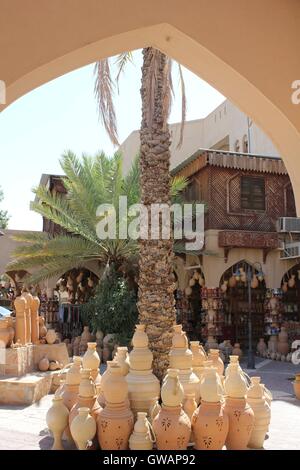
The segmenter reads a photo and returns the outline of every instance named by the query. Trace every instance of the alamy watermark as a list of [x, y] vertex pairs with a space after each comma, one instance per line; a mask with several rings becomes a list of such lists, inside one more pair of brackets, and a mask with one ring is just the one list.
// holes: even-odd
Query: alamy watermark
[[97, 209], [96, 215], [98, 220], [96, 226], [96, 232], [99, 239], [102, 240], [109, 239], [114, 240], [118, 239], [145, 240], [151, 239], [153, 240], [165, 239], [183, 240], [186, 251], [201, 250], [204, 244], [204, 205], [187, 203], [183, 204], [152, 204], [148, 207], [140, 203], [134, 204], [128, 207], [126, 196], [119, 196], [118, 207], [116, 207], [112, 204], [102, 204]]
[[292, 94], [291, 96], [291, 100], [293, 104], [298, 105], [300, 104], [300, 80], [294, 80], [291, 85], [291, 88], [295, 90]]
[[4, 81], [2, 80], [0, 80], [0, 105], [2, 105], [6, 104], [6, 86]]

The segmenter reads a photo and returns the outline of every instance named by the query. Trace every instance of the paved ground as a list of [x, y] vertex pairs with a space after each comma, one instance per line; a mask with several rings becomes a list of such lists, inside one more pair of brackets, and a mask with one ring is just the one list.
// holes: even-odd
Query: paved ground
[[[272, 416], [270, 428], [269, 437], [265, 442], [264, 449], [279, 449], [283, 450], [294, 449], [300, 450], [300, 401], [294, 397], [292, 384], [291, 380], [294, 376], [295, 372], [300, 372], [300, 368], [292, 365], [291, 363], [284, 363], [266, 360], [257, 359], [257, 369], [254, 371], [246, 371], [251, 375], [258, 375], [262, 377], [262, 381], [272, 392], [274, 399], [272, 403]], [[13, 450], [30, 449], [40, 449], [45, 450], [50, 448], [52, 444], [52, 439], [47, 429], [45, 419], [46, 413], [51, 403], [52, 396], [46, 396], [39, 403], [28, 407], [16, 407], [0, 406], [0, 450], [9, 449]]]

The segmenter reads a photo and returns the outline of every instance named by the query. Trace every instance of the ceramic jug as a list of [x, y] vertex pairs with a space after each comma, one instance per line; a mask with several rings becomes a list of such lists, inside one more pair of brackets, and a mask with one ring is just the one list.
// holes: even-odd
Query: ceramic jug
[[52, 445], [52, 450], [63, 450], [62, 441], [62, 435], [68, 423], [69, 410], [67, 408], [63, 403], [63, 399], [59, 396], [55, 396], [52, 401], [52, 405], [49, 409], [46, 416], [46, 421], [48, 427], [52, 433], [54, 440], [53, 447]]

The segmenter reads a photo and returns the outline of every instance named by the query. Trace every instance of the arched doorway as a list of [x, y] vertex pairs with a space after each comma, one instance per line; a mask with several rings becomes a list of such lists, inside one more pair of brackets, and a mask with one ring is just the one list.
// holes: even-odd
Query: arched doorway
[[229, 268], [223, 274], [220, 281], [220, 287], [223, 294], [223, 305], [224, 319], [223, 334], [225, 339], [230, 339], [234, 342], [240, 343], [242, 348], [246, 348], [248, 344], [248, 325], [249, 303], [249, 296], [247, 272], [251, 268], [253, 275], [251, 278], [251, 296], [252, 332], [255, 345], [260, 337], [264, 335], [264, 317], [266, 293], [266, 286], [263, 273], [260, 268], [252, 265], [243, 259]]

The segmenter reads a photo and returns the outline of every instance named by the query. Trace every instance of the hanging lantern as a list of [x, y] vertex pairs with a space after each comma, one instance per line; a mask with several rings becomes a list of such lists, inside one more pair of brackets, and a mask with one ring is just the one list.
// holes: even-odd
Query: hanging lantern
[[192, 293], [192, 288], [189, 286], [185, 288], [185, 294], [186, 296], [190, 296]]
[[242, 267], [239, 269], [240, 273], [240, 280], [244, 283], [248, 282], [247, 281], [247, 276], [245, 271], [243, 267]]

